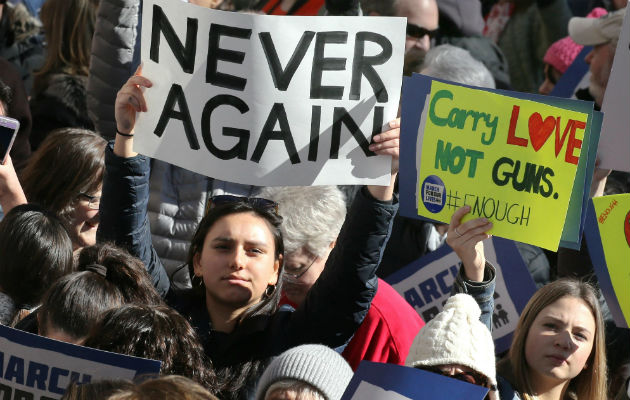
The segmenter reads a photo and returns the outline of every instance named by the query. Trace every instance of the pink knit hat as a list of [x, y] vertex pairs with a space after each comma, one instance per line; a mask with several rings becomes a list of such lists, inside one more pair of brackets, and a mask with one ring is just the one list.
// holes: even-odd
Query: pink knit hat
[[[584, 46], [575, 43], [569, 36], [566, 37], [555, 42], [549, 47], [543, 59], [544, 62], [552, 66], [564, 75], [567, 69], [573, 62]], [[604, 8], [597, 7], [590, 12], [587, 16], [587, 18], [598, 18], [603, 15], [607, 14], [607, 12]]]

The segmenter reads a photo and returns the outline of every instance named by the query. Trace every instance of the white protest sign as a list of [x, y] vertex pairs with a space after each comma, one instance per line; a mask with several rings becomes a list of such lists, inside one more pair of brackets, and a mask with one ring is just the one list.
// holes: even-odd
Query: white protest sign
[[609, 78], [602, 106], [604, 116], [598, 150], [598, 157], [600, 161], [599, 167], [605, 169], [611, 169], [630, 172], [630, 39], [630, 13], [626, 12], [613, 63], [611, 74]]
[[405, 18], [268, 16], [218, 11], [170, 0], [149, 0], [144, 2], [142, 29], [143, 75], [152, 80], [153, 86], [145, 91], [149, 112], [141, 114], [137, 122], [134, 150], [205, 175], [232, 182], [261, 185], [389, 184], [391, 157], [374, 156], [368, 148], [372, 135], [381, 132], [386, 123], [396, 117], [401, 89], [405, 31]]
[[32, 399], [49, 400], [60, 399], [70, 382], [86, 383], [104, 379], [132, 379], [139, 374], [159, 374], [161, 362], [116, 354], [74, 345], [31, 334], [0, 325], [0, 399], [7, 399], [34, 400]]

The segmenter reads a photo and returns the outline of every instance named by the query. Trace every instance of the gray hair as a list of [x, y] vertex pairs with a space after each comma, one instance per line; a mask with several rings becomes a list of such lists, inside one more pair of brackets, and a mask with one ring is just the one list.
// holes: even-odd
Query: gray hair
[[452, 45], [445, 44], [433, 48], [426, 53], [421, 69], [421, 73], [428, 76], [477, 87], [495, 88], [495, 82], [489, 70], [481, 62], [477, 60], [466, 50]]
[[396, 8], [397, 0], [360, 0], [360, 5], [364, 15], [368, 15], [373, 12], [382, 16], [396, 16]]
[[284, 218], [281, 226], [286, 255], [303, 248], [313, 255], [323, 256], [331, 243], [336, 240], [346, 215], [346, 206], [343, 194], [336, 186], [314, 186], [310, 187], [267, 187], [262, 189], [260, 196], [274, 201], [279, 204], [279, 214]]
[[328, 400], [322, 393], [313, 386], [305, 382], [292, 379], [285, 379], [274, 383], [268, 388], [265, 394], [265, 399], [269, 397], [277, 391], [292, 391], [296, 393], [296, 400], [306, 399], [313, 400]]

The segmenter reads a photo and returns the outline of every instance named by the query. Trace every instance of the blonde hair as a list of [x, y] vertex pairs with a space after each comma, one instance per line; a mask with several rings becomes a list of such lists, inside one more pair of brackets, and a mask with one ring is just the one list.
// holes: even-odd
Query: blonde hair
[[511, 376], [512, 383], [524, 400], [532, 400], [536, 398], [534, 392], [525, 353], [525, 345], [529, 331], [537, 315], [545, 308], [563, 297], [573, 297], [583, 300], [589, 307], [595, 320], [596, 329], [593, 346], [586, 368], [570, 381], [569, 388], [580, 400], [605, 400], [607, 392], [607, 380], [604, 323], [595, 289], [590, 284], [573, 279], [560, 279], [543, 287], [536, 292], [527, 304], [522, 313], [515, 331], [511, 347], [507, 359], [498, 364], [500, 374]]

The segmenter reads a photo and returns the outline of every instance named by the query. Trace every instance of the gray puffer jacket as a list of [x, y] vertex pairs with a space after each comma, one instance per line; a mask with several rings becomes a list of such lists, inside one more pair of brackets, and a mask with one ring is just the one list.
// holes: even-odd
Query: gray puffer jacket
[[87, 88], [87, 100], [89, 116], [94, 123], [96, 131], [109, 140], [114, 138], [115, 132], [114, 106], [117, 92], [134, 72], [139, 62], [139, 47], [135, 47], [137, 36], [139, 20], [140, 0], [108, 0], [99, 2], [95, 32], [93, 39]]

